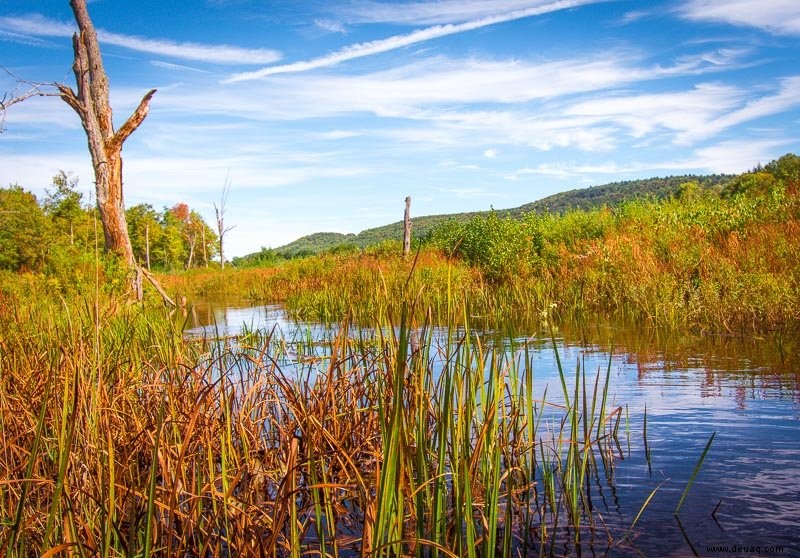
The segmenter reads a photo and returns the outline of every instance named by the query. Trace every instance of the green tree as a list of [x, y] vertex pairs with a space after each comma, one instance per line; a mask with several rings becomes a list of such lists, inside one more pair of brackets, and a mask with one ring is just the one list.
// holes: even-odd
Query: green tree
[[83, 194], [77, 190], [78, 178], [66, 173], [62, 169], [52, 180], [52, 189], [46, 189], [46, 197], [43, 202], [44, 213], [51, 219], [56, 234], [69, 239], [69, 245], [74, 246], [76, 242], [84, 247], [88, 244], [91, 214], [83, 205]]
[[149, 204], [140, 204], [126, 209], [126, 218], [135, 259], [149, 271], [152, 265], [159, 267], [161, 262], [158, 258], [158, 247], [163, 243], [164, 229], [159, 213]]
[[186, 264], [186, 268], [203, 266], [207, 267], [210, 259], [217, 253], [218, 247], [218, 236], [214, 230], [209, 226], [197, 212], [192, 210], [184, 224], [183, 234], [189, 247], [189, 256]]
[[684, 202], [692, 202], [697, 200], [701, 194], [701, 188], [698, 182], [693, 180], [681, 183], [675, 195], [676, 198]]
[[151, 261], [156, 262], [165, 270], [174, 270], [180, 268], [185, 261], [189, 251], [185, 250], [182, 231], [184, 225], [171, 209], [165, 207], [160, 218], [161, 230], [161, 235], [157, 242], [152, 245]]
[[724, 188], [721, 194], [722, 198], [732, 198], [736, 196], [745, 194], [752, 195], [761, 196], [765, 195], [777, 185], [776, 179], [775, 175], [764, 170], [757, 170], [757, 171], [746, 173], [736, 177], [729, 182]]
[[41, 271], [46, 263], [48, 246], [51, 239], [50, 224], [35, 195], [22, 189], [18, 184], [5, 189], [0, 189], [0, 269], [7, 269], [15, 271]]
[[789, 153], [768, 164], [763, 168], [777, 179], [786, 183], [793, 182], [795, 183], [800, 182], [800, 156]]

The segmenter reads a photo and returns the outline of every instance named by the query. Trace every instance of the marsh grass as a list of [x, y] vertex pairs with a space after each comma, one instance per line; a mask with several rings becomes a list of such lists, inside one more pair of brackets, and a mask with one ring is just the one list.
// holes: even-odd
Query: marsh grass
[[274, 331], [247, 331], [235, 340], [185, 339], [160, 308], [124, 305], [110, 299], [17, 302], [1, 318], [0, 410], [5, 443], [0, 460], [0, 548], [7, 557], [62, 554], [80, 556], [196, 556], [327, 555], [504, 556], [512, 553], [553, 555], [598, 545], [613, 546], [614, 534], [593, 507], [588, 493], [591, 482], [610, 482], [619, 446], [617, 435], [621, 408], [607, 408], [609, 369], [590, 372], [578, 361], [568, 370], [559, 363], [560, 396], [536, 395], [531, 341], [472, 329], [465, 305], [452, 300], [441, 313], [467, 326], [438, 328], [431, 308], [420, 322], [410, 300], [397, 323], [379, 313], [372, 329], [354, 328], [345, 322], [322, 341], [301, 335], [287, 340]]
[[[162, 280], [174, 293], [206, 295], [232, 292], [260, 302], [284, 302], [295, 319], [335, 323], [349, 316], [354, 323], [371, 326], [376, 316], [389, 316], [397, 323], [408, 294], [418, 302], [409, 309], [412, 318], [421, 324], [429, 308], [436, 323], [466, 325], [465, 316], [474, 327], [501, 327], [505, 323], [560, 321], [588, 316], [611, 316], [645, 325], [713, 334], [795, 336], [800, 324], [800, 253], [800, 180], [795, 156], [786, 156], [761, 171], [743, 174], [719, 192], [685, 192], [669, 199], [628, 202], [617, 207], [570, 211], [563, 214], [529, 214], [523, 219], [505, 218], [498, 212], [466, 222], [448, 222], [436, 229], [421, 245], [413, 276], [409, 278], [410, 262], [391, 252], [371, 250], [328, 254], [285, 262], [271, 269], [226, 270], [223, 274], [199, 271], [180, 276], [164, 276]], [[453, 303], [464, 307], [448, 312]], [[447, 293], [462, 293], [466, 296], [449, 297]]]

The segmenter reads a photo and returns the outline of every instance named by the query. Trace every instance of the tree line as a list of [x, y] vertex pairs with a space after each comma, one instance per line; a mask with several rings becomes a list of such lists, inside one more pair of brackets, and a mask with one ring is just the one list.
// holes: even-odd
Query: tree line
[[[84, 259], [90, 260], [103, 251], [104, 241], [102, 225], [98, 209], [78, 189], [78, 178], [61, 171], [53, 178], [42, 199], [18, 185], [0, 188], [0, 269], [18, 272], [47, 272], [56, 274]], [[134, 258], [145, 270], [172, 271], [220, 264], [212, 261], [219, 251], [219, 236], [198, 213], [184, 203], [177, 204], [157, 210], [150, 204], [139, 204], [128, 208], [125, 212]]]

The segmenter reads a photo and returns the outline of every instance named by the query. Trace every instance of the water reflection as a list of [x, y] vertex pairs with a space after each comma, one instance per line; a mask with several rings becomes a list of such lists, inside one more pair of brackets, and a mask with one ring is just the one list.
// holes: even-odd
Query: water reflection
[[188, 305], [175, 318], [181, 321], [186, 336], [216, 338], [228, 336], [237, 336], [246, 331], [252, 331], [256, 329], [269, 330], [275, 328], [281, 332], [288, 332], [297, 328], [297, 324], [289, 321], [281, 305], [265, 305], [253, 306], [243, 300], [230, 299], [213, 301], [205, 300], [198, 300]]
[[[630, 544], [612, 547], [607, 554], [664, 556], [711, 555], [710, 546], [770, 547], [783, 546], [785, 555], [800, 555], [795, 530], [800, 521], [800, 381], [794, 342], [776, 338], [751, 339], [728, 336], [692, 336], [616, 324], [564, 324], [555, 333], [555, 343], [571, 382], [577, 369], [585, 370], [589, 386], [610, 367], [610, 407], [624, 409], [621, 455], [606, 484], [597, 479], [589, 494], [608, 522], [628, 526], [654, 488], [661, 486], [637, 525]], [[186, 335], [208, 337], [238, 336], [258, 329], [278, 332], [283, 339], [313, 338], [331, 331], [318, 324], [292, 323], [279, 305], [249, 306], [231, 301], [218, 302], [198, 301], [188, 309], [185, 317]], [[537, 381], [535, 388], [540, 398], [548, 386], [548, 400], [557, 401], [561, 392], [550, 332], [532, 329], [520, 334], [487, 333], [486, 341], [507, 352], [527, 348]], [[676, 521], [672, 515], [702, 451], [713, 432], [717, 433], [714, 443]], [[647, 423], [647, 445], [652, 453], [649, 466], [643, 449], [645, 412]]]

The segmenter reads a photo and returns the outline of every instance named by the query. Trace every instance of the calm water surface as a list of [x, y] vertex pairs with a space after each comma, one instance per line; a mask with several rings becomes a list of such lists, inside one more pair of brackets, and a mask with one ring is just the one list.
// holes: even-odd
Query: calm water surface
[[[637, 525], [632, 544], [609, 549], [600, 541], [589, 551], [593, 554], [619, 556], [800, 556], [800, 377], [792, 343], [774, 339], [678, 336], [646, 329], [593, 324], [559, 328], [555, 341], [562, 361], [572, 377], [580, 362], [592, 384], [598, 371], [604, 374], [611, 358], [610, 407], [621, 406], [629, 414], [629, 435], [620, 428], [620, 449], [612, 483], [597, 482], [592, 492], [593, 504], [608, 525], [629, 526], [653, 488], [661, 486]], [[251, 329], [274, 329], [286, 339], [325, 336], [325, 326], [292, 322], [280, 306], [258, 306], [197, 302], [187, 316], [186, 335], [199, 336], [238, 335]], [[548, 400], [555, 400], [561, 391], [552, 343], [547, 332], [526, 331], [524, 336], [504, 340], [508, 347], [526, 340], [531, 348], [539, 395], [548, 386]], [[676, 521], [672, 514], [703, 450], [713, 432], [717, 435]], [[652, 455], [649, 466], [645, 457], [643, 429], [646, 407], [647, 441]], [[562, 552], [574, 555], [575, 549], [564, 548]]]

